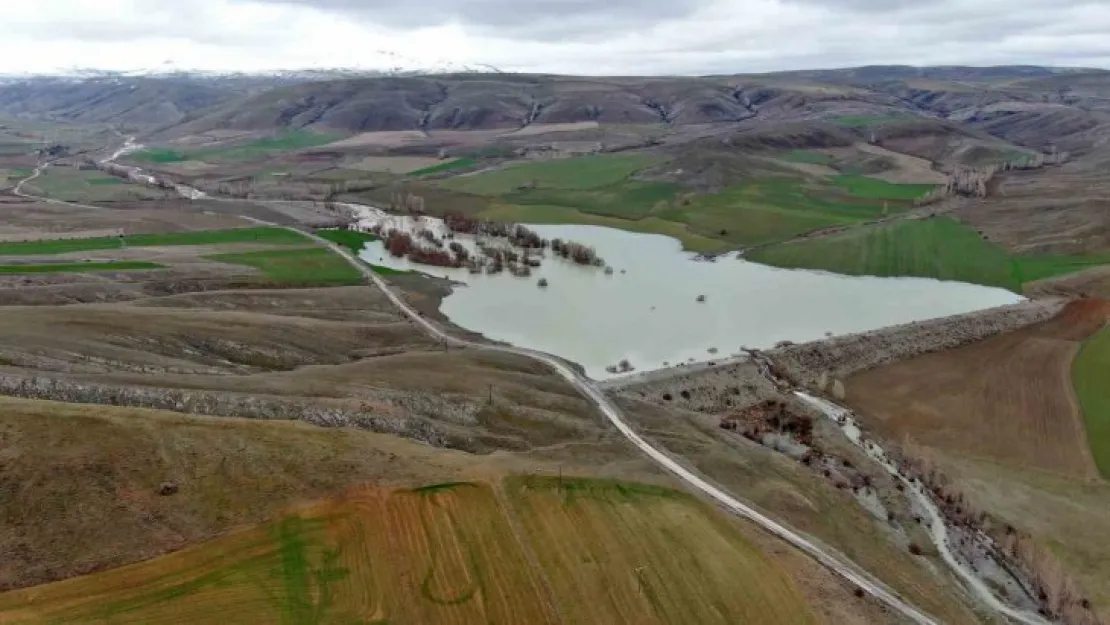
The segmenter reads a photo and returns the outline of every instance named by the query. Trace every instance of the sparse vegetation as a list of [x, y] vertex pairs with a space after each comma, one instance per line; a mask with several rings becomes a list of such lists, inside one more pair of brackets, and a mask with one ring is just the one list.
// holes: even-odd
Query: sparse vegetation
[[832, 117], [831, 121], [838, 125], [849, 128], [864, 128], [881, 124], [912, 119], [912, 115], [899, 113], [892, 113], [888, 114], [866, 115], [848, 115]]

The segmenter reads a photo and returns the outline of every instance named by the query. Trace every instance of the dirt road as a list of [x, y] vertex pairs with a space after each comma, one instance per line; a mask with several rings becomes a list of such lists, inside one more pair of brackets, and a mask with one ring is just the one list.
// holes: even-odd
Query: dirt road
[[[347, 250], [312, 233], [307, 233], [315, 240], [343, 257], [379, 288], [395, 306], [431, 336], [448, 345], [508, 353], [530, 358], [549, 366], [595, 405], [605, 417], [630, 443], [689, 486], [710, 498], [728, 510], [752, 521], [811, 557], [833, 572], [913, 622], [923, 625], [932, 625], [940, 623], [903, 600], [880, 581], [871, 577], [853, 563], [839, 558], [796, 531], [747, 505], [706, 480], [649, 443], [629, 425], [620, 409], [590, 380], [559, 359], [549, 354], [522, 348], [473, 342], [453, 337], [421, 315], [398, 295], [386, 282], [356, 256]], [[251, 218], [257, 223], [297, 230], [290, 227]], [[24, 198], [42, 199], [24, 194]], [[37, 177], [32, 175], [20, 183]], [[64, 204], [78, 205], [57, 201]]]

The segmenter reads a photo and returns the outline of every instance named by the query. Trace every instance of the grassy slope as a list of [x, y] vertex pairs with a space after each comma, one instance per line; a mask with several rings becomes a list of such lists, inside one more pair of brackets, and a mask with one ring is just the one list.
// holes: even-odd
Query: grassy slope
[[[122, 239], [126, 245], [134, 247], [200, 245], [213, 245], [235, 243], [259, 243], [280, 245], [303, 244], [310, 240], [306, 237], [283, 228], [269, 227], [256, 227], [219, 230], [194, 231], [171, 233], [126, 235]], [[59, 239], [41, 241], [11, 242], [0, 243], [0, 256], [16, 256], [61, 254], [73, 252], [121, 248], [120, 237], [97, 237], [95, 238]]]
[[441, 163], [431, 166], [408, 172], [406, 175], [415, 177], [418, 176], [466, 168], [476, 165], [478, 161], [474, 159], [467, 157], [448, 160]]
[[1024, 283], [1077, 271], [1110, 262], [1110, 255], [1072, 256], [1012, 256], [996, 245], [982, 240], [974, 230], [949, 218], [909, 220], [858, 228], [823, 237], [790, 242], [751, 251], [748, 255], [750, 260], [780, 267], [818, 269], [849, 275], [898, 276], [924, 277], [960, 281], [1004, 288], [1020, 293]]
[[156, 263], [140, 261], [121, 261], [117, 262], [52, 263], [46, 264], [0, 265], [0, 274], [27, 274], [50, 273], [77, 273], [100, 272], [144, 270], [165, 268], [164, 266]]
[[791, 581], [714, 510], [683, 494], [658, 488], [597, 480], [536, 478], [507, 481], [508, 501], [487, 484], [456, 482], [411, 490], [361, 489], [344, 498], [310, 507], [272, 522], [145, 563], [38, 588], [0, 595], [0, 621], [15, 614], [32, 622], [107, 620], [122, 623], [166, 622], [291, 622], [458, 622], [555, 623], [572, 615], [572, 622], [701, 623], [810, 623], [814, 617]]
[[314, 247], [279, 250], [268, 250], [252, 252], [209, 255], [205, 257], [210, 260], [253, 267], [260, 270], [269, 278], [280, 283], [293, 286], [322, 285], [354, 285], [363, 283], [363, 276], [343, 258], [327, 249]]
[[1110, 479], [1110, 329], [1104, 329], [1089, 340], [1083, 347], [1073, 363], [1072, 376], [1086, 426], [1088, 440], [1096, 463], [1103, 476]]
[[[498, 198], [499, 204], [483, 213], [482, 217], [543, 223], [601, 223], [620, 228], [678, 236], [687, 249], [706, 252], [771, 242], [825, 227], [852, 224], [908, 209], [911, 200], [928, 191], [928, 185], [897, 185], [860, 176], [840, 176], [826, 184], [793, 178], [772, 177], [754, 178], [714, 194], [681, 197], [682, 188], [673, 183], [636, 180], [629, 178], [635, 172], [659, 161], [649, 155], [608, 155], [516, 164], [496, 171], [444, 180], [442, 186], [457, 191]], [[797, 158], [809, 160], [810, 154], [799, 150]]]
[[[353, 428], [323, 428], [295, 422], [193, 417], [163, 411], [27, 400], [0, 397], [0, 440], [4, 441], [5, 465], [0, 480], [0, 590], [47, 582], [144, 560], [269, 519], [290, 505], [331, 495], [351, 485], [367, 481], [452, 479], [463, 463], [484, 465], [487, 460], [396, 437]], [[172, 497], [160, 497], [157, 490], [164, 481], [177, 482], [181, 491]]]
[[925, 195], [933, 189], [935, 185], [925, 184], [897, 184], [861, 175], [839, 175], [831, 179], [834, 184], [843, 188], [855, 197], [886, 200], [905, 200], [912, 201]]
[[602, 155], [577, 158], [530, 162], [509, 165], [501, 169], [477, 175], [452, 178], [443, 183], [447, 188], [482, 195], [500, 195], [514, 192], [521, 186], [535, 184], [536, 189], [581, 190], [593, 189], [619, 183], [637, 171], [659, 162], [660, 158], [642, 154]]
[[748, 256], [751, 260], [780, 267], [821, 269], [849, 275], [910, 276], [955, 280], [1019, 290], [1021, 285], [1015, 274], [1012, 261], [1004, 250], [984, 241], [972, 230], [948, 218], [924, 220], [908, 220], [872, 227], [855, 229], [824, 237], [787, 243], [751, 251]]

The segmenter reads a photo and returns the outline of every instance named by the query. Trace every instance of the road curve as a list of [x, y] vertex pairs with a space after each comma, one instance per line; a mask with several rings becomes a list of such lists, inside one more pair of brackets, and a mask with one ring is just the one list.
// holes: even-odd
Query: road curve
[[[262, 220], [244, 217], [253, 222], [283, 228], [305, 234], [344, 258], [377, 286], [396, 307], [431, 336], [451, 345], [519, 355], [547, 364], [590, 401], [625, 438], [650, 458], [691, 487], [709, 497], [728, 510], [751, 521], [810, 556], [825, 567], [913, 622], [922, 625], [940, 625], [938, 621], [906, 602], [881, 583], [857, 572], [857, 567], [829, 553], [794, 530], [747, 505], [701, 477], [649, 443], [629, 425], [620, 409], [589, 379], [552, 355], [530, 349], [474, 342], [452, 336], [424, 317], [409, 305], [368, 265], [347, 249], [312, 233]], [[35, 173], [17, 184], [18, 195], [30, 199], [43, 200], [56, 204], [85, 207], [79, 204], [43, 198], [23, 193], [22, 185], [40, 175], [47, 164], [36, 169]]]
[[452, 336], [417, 312], [365, 263], [347, 249], [313, 234], [308, 235], [342, 256], [368, 278], [390, 299], [392, 303], [427, 333], [449, 345], [509, 353], [530, 358], [548, 365], [592, 402], [613, 426], [631, 443], [681, 480], [732, 512], [750, 520], [809, 555], [827, 568], [909, 619], [921, 625], [934, 625], [938, 622], [900, 598], [883, 585], [860, 574], [850, 565], [829, 554], [800, 534], [740, 501], [707, 481], [646, 441], [627, 422], [621, 410], [590, 380], [559, 359], [546, 353], [523, 348], [474, 342]]

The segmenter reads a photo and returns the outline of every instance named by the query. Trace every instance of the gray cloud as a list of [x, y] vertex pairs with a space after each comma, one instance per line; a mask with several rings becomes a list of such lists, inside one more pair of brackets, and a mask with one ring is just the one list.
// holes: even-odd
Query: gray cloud
[[411, 0], [407, 1], [385, 0], [263, 0], [272, 4], [309, 6], [320, 10], [340, 12], [386, 26], [400, 28], [415, 28], [457, 23], [476, 34], [504, 38], [548, 41], [569, 40], [594, 40], [627, 32], [636, 32], [664, 22], [688, 16], [707, 3], [703, 0]]
[[[509, 71], [603, 74], [731, 73], [882, 64], [1029, 64], [1110, 67], [1110, 4], [1104, 0], [733, 0], [197, 0], [173, 3], [151, 0], [93, 4], [80, 0], [43, 0], [9, 6], [0, 25], [0, 70], [22, 71], [29, 63], [51, 67], [93, 64], [109, 67], [147, 66], [172, 58], [179, 66], [216, 69], [334, 66], [437, 68], [489, 65]], [[29, 45], [38, 51], [28, 59]]]

